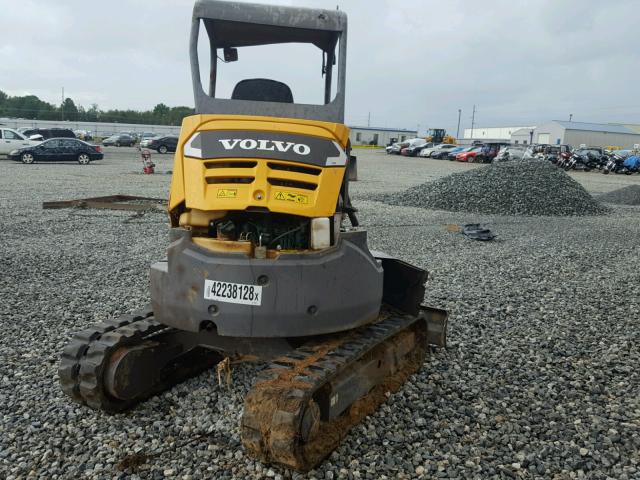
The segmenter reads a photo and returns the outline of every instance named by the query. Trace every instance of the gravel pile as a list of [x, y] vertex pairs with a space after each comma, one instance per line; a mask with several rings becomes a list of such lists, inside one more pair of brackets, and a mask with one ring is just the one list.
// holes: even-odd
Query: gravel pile
[[[601, 479], [632, 480], [640, 478], [640, 345], [638, 341], [640, 310], [640, 222], [634, 209], [616, 207], [611, 215], [575, 218], [549, 217], [493, 217], [490, 224], [500, 233], [499, 242], [470, 242], [445, 230], [443, 224], [468, 222], [467, 214], [428, 210], [401, 209], [377, 202], [358, 202], [360, 220], [369, 228], [369, 245], [431, 270], [425, 303], [450, 310], [449, 349], [436, 352], [418, 373], [378, 411], [366, 419], [319, 468], [305, 475], [252, 460], [242, 449], [238, 425], [245, 396], [261, 366], [237, 365], [231, 387], [219, 387], [213, 370], [153, 398], [124, 415], [106, 415], [74, 404], [60, 392], [56, 373], [60, 351], [73, 333], [89, 324], [139, 308], [148, 301], [148, 264], [163, 257], [167, 244], [166, 217], [153, 212], [134, 219], [129, 213], [85, 210], [41, 210], [40, 201], [118, 193], [166, 197], [169, 176], [132, 174], [138, 155], [123, 148], [100, 164], [84, 168], [77, 165], [28, 166], [0, 162], [1, 235], [0, 274], [0, 478], [5, 479], [290, 479], [554, 479]], [[372, 195], [379, 185], [367, 182], [368, 174], [392, 176], [397, 169], [456, 168], [448, 162], [408, 159], [389, 160], [361, 152], [359, 196]], [[136, 473], [119, 471], [117, 464], [129, 453], [154, 454]], [[601, 175], [582, 175], [591, 182], [612, 179]], [[155, 156], [155, 164], [167, 156]]]
[[557, 168], [548, 162], [533, 160], [521, 160], [499, 163], [458, 173], [413, 187], [403, 192], [391, 194], [383, 194], [377, 199], [392, 205], [409, 206], [441, 210], [503, 215], [521, 215], [564, 216], [601, 214], [606, 211], [582, 186], [562, 170]]
[[640, 185], [630, 185], [625, 187], [618, 189], [612, 191], [598, 196], [598, 200], [605, 203], [624, 205], [634, 205], [632, 206], [640, 205]]

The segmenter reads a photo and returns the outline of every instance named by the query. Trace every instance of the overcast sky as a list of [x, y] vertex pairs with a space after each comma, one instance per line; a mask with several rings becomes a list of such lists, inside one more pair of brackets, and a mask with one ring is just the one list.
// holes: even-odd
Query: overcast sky
[[[477, 105], [476, 126], [526, 125], [570, 117], [579, 121], [640, 123], [638, 25], [639, 0], [577, 0], [573, 1], [463, 0], [273, 0], [267, 3], [328, 8], [339, 6], [349, 15], [349, 43], [347, 78], [347, 123], [366, 125], [370, 113], [371, 125], [409, 128], [444, 127], [455, 134], [459, 107], [462, 111], [462, 128], [470, 126], [472, 106]], [[59, 103], [63, 85], [65, 94], [86, 107], [96, 102], [100, 108], [149, 109], [161, 101], [169, 105], [193, 105], [188, 53], [192, 0], [114, 0], [107, 2], [64, 0], [0, 0], [0, 89], [12, 95], [34, 94], [52, 103]], [[252, 53], [240, 50], [240, 62], [229, 67], [234, 75], [266, 76], [290, 83], [295, 99], [306, 99], [312, 87], [319, 86], [320, 51], [289, 47], [284, 54], [268, 57], [273, 50]]]

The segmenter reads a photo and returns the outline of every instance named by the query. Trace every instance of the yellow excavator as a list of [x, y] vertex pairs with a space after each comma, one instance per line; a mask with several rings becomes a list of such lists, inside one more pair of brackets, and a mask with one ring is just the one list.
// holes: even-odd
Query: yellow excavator
[[[306, 472], [324, 459], [356, 423], [371, 412], [425, 363], [430, 346], [445, 346], [447, 312], [424, 306], [426, 271], [380, 252], [370, 251], [350, 199], [348, 170], [352, 161], [348, 129], [344, 124], [347, 41], [347, 16], [338, 11], [207, 0], [199, 0], [194, 5], [190, 49], [196, 114], [184, 119], [175, 157], [169, 204], [170, 240], [166, 259], [153, 264], [150, 273], [150, 308], [100, 323], [75, 334], [63, 351], [59, 371], [61, 387], [73, 400], [97, 410], [118, 413], [229, 358], [249, 357], [267, 362], [245, 400], [240, 429], [245, 450], [256, 458]], [[313, 45], [322, 52], [323, 102], [316, 105], [295, 102], [291, 88], [280, 81], [262, 78], [240, 80], [227, 99], [217, 90], [221, 63], [234, 62], [251, 47], [291, 43]], [[198, 43], [203, 25], [211, 52], [205, 91], [200, 75]]]

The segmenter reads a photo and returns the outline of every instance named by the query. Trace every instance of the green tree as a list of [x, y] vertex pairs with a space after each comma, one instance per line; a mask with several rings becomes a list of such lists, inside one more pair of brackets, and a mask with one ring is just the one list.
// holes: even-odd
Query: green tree
[[181, 125], [184, 117], [192, 115], [196, 112], [193, 108], [184, 106], [178, 106], [171, 108], [169, 115], [169, 125]]
[[97, 104], [93, 103], [91, 107], [87, 110], [85, 115], [86, 121], [93, 122], [97, 122], [100, 114], [100, 112]]
[[159, 117], [165, 116], [166, 115], [170, 112], [170, 108], [166, 105], [164, 103], [160, 103], [155, 106], [153, 110], [153, 114]]
[[100, 110], [97, 104], [92, 104], [89, 109], [79, 106], [70, 98], [66, 98], [60, 107], [41, 100], [36, 96], [32, 95], [22, 96], [10, 96], [0, 90], [0, 115], [10, 117], [49, 120], [58, 120], [62, 117], [67, 120], [96, 121], [142, 124], [180, 125], [184, 117], [195, 113], [193, 108], [184, 106], [170, 107], [163, 103], [159, 103], [151, 110], [141, 111], [116, 109], [104, 111]]
[[74, 102], [71, 98], [66, 98], [62, 104], [63, 114], [63, 120], [72, 120], [74, 121], [78, 119], [78, 109]]

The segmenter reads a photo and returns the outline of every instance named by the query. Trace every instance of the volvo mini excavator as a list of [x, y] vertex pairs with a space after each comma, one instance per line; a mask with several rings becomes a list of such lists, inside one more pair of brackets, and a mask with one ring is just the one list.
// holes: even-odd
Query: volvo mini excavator
[[[175, 157], [168, 210], [171, 226], [167, 258], [150, 266], [151, 307], [134, 314], [105, 321], [76, 334], [63, 351], [58, 375], [63, 391], [76, 401], [98, 410], [119, 413], [154, 395], [231, 357], [249, 356], [268, 362], [246, 397], [241, 422], [241, 439], [248, 453], [267, 463], [278, 463], [303, 472], [313, 468], [334, 450], [352, 426], [371, 413], [423, 365], [430, 347], [445, 345], [447, 312], [423, 306], [427, 272], [388, 255], [368, 250], [366, 231], [360, 227], [349, 194], [350, 142], [344, 116], [348, 18], [340, 11], [203, 0], [196, 1], [193, 12], [190, 52], [196, 114], [184, 119]], [[324, 92], [318, 104], [295, 103], [291, 88], [279, 81], [261, 78], [241, 80], [227, 99], [216, 88], [224, 64], [235, 61], [251, 47], [300, 43], [320, 49]], [[211, 51], [206, 93], [203, 87], [197, 50], [203, 24]]]

